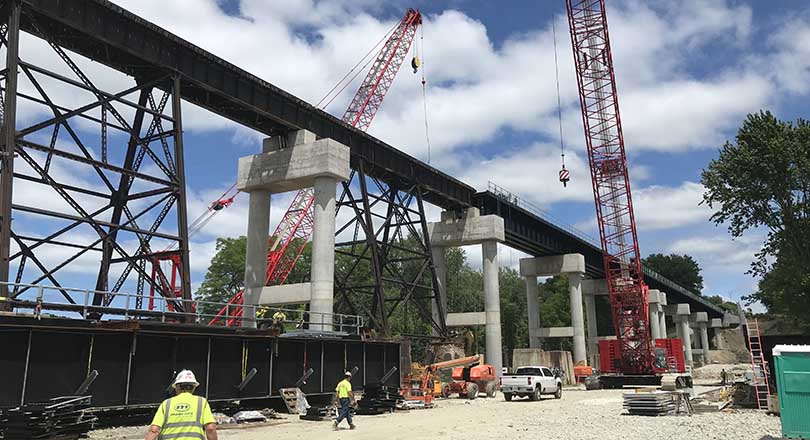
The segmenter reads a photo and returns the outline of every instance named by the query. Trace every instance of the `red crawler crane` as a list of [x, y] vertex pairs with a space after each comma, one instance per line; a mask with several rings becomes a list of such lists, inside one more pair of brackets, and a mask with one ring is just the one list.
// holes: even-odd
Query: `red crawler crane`
[[648, 290], [643, 280], [621, 123], [604, 0], [566, 0], [585, 135], [606, 275], [614, 325], [619, 345], [622, 372], [626, 374], [654, 374], [654, 358], [649, 333]]
[[[394, 29], [378, 53], [366, 76], [353, 98], [342, 118], [343, 121], [363, 131], [367, 130], [380, 107], [410, 49], [418, 27], [423, 23], [419, 10], [409, 9], [402, 20]], [[304, 249], [312, 233], [312, 205], [314, 198], [314, 189], [308, 188], [299, 191], [273, 234], [268, 254], [267, 285], [279, 285], [284, 283]], [[226, 326], [238, 325], [242, 312], [242, 290], [208, 323], [212, 325], [218, 323], [220, 318], [227, 315]], [[228, 313], [229, 306], [233, 312]]]

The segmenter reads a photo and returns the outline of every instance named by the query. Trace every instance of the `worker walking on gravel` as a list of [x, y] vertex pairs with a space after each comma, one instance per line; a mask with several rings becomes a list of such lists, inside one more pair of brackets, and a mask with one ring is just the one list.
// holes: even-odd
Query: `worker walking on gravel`
[[339, 405], [339, 412], [334, 424], [334, 429], [338, 431], [340, 422], [345, 418], [349, 424], [350, 429], [355, 429], [350, 411], [350, 405], [355, 405], [355, 400], [350, 382], [352, 375], [348, 370], [344, 375], [344, 379], [340, 382], [338, 384], [335, 390]]
[[192, 394], [199, 385], [193, 373], [189, 370], [183, 370], [177, 375], [173, 385], [176, 395], [170, 399], [166, 399], [159, 407], [153, 419], [145, 440], [160, 440], [164, 439], [187, 440], [217, 440], [216, 423], [211, 411], [210, 406], [206, 399]]

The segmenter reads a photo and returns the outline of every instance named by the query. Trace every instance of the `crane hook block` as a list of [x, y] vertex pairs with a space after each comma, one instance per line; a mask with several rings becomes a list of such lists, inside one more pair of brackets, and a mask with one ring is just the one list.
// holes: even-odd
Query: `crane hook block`
[[570, 172], [566, 169], [563, 167], [559, 172], [559, 179], [561, 183], [562, 183], [564, 187], [567, 187], [567, 184], [570, 180]]
[[411, 67], [413, 68], [413, 72], [416, 73], [418, 72], [418, 68], [421, 66], [421, 60], [417, 57], [419, 56], [414, 56], [411, 62]]

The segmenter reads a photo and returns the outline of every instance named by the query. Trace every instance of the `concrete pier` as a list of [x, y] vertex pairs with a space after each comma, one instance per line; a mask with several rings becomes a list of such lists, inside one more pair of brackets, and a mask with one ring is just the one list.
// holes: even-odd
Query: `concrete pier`
[[660, 309], [659, 298], [659, 291], [651, 288], [648, 293], [649, 320], [650, 326], [650, 335], [652, 340], [662, 338], [661, 334], [659, 313]]
[[708, 314], [705, 312], [696, 312], [694, 318], [697, 329], [697, 337], [700, 342], [700, 348], [702, 351], [702, 361], [704, 365], [709, 364], [711, 361], [709, 355], [708, 324]]
[[584, 256], [580, 254], [566, 254], [566, 255], [520, 259], [520, 274], [524, 277], [530, 277], [551, 276], [561, 274], [567, 277], [569, 284], [569, 296], [573, 335], [573, 362], [577, 365], [585, 365], [587, 362], [582, 297], [582, 280], [585, 270]]
[[239, 158], [238, 166], [237, 189], [249, 194], [248, 233], [246, 264], [243, 326], [255, 326], [255, 307], [258, 303], [273, 305], [272, 289], [265, 289], [270, 205], [271, 194], [315, 187], [312, 271], [309, 296], [300, 290], [308, 285], [297, 286], [294, 290], [286, 289], [281, 301], [286, 302], [310, 298], [311, 312], [320, 312], [312, 315], [314, 323], [310, 328], [332, 330], [330, 325], [333, 301], [335, 212], [335, 184], [349, 179], [349, 147], [330, 139], [316, 140], [315, 134], [306, 130], [299, 130], [285, 135], [265, 139], [262, 154]]
[[659, 330], [662, 338], [669, 338], [668, 334], [666, 320], [666, 315], [665, 310], [667, 305], [667, 296], [665, 292], [659, 291], [658, 296], [660, 313], [659, 314]]
[[267, 259], [271, 200], [270, 192], [266, 190], [257, 190], [249, 193], [248, 225], [246, 249], [245, 279], [244, 283], [242, 327], [256, 328], [255, 315], [256, 311], [255, 306], [258, 302], [262, 289], [266, 283]]
[[529, 344], [529, 348], [534, 348], [538, 349], [542, 348], [537, 329], [538, 330], [540, 327], [539, 310], [539, 296], [538, 280], [536, 276], [528, 276], [524, 278], [526, 286], [527, 296], [527, 314], [528, 322]]
[[[437, 281], [437, 290], [439, 294], [439, 300], [441, 304], [441, 311], [442, 309], [447, 316], [447, 290], [446, 292], [447, 265], [446, 256], [444, 247], [432, 246], [432, 255]], [[436, 298], [431, 303], [432, 318], [438, 322], [439, 318], [439, 309], [436, 303]], [[432, 336], [438, 336], [438, 333], [434, 327], [432, 331]]]
[[499, 265], [497, 247], [497, 241], [489, 240], [482, 243], [483, 263], [484, 303], [484, 307], [486, 315], [486, 330], [485, 335], [487, 351], [487, 362], [491, 364], [498, 374], [498, 378], [503, 367], [500, 310], [499, 279]]
[[[500, 315], [499, 274], [499, 265], [497, 255], [497, 244], [505, 240], [503, 218], [493, 215], [481, 216], [478, 208], [469, 208], [461, 213], [450, 211], [442, 212], [440, 222], [429, 223], [428, 228], [431, 245], [438, 248], [455, 246], [482, 245], [483, 267], [483, 281], [486, 334], [486, 361], [495, 368], [496, 377], [500, 379], [503, 362]], [[465, 313], [463, 317], [459, 316], [456, 322], [461, 323], [475, 321], [475, 315]], [[444, 283], [440, 280], [440, 287]]]
[[713, 331], [713, 337], [714, 345], [716, 350], [725, 350], [725, 345], [724, 340], [720, 333], [723, 327], [723, 323], [721, 318], [713, 318], [710, 322], [710, 326]]
[[679, 336], [682, 339], [684, 352], [685, 362], [690, 367], [694, 365], [693, 355], [691, 341], [691, 331], [689, 323], [690, 319], [690, 304], [677, 304], [676, 319], [678, 324]]
[[599, 365], [598, 352], [598, 339], [596, 309], [595, 295], [586, 295], [584, 297], [584, 301], [587, 332], [587, 350], [589, 363], [591, 366], [595, 366]]
[[312, 242], [311, 283], [312, 287], [310, 305], [311, 329], [331, 330], [332, 316], [334, 305], [335, 235], [336, 186], [337, 180], [330, 176], [319, 176], [314, 179], [313, 228]]

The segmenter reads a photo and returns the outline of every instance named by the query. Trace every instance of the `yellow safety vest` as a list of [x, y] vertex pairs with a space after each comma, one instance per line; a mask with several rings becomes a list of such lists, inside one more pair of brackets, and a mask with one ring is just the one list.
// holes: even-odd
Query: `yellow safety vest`
[[348, 398], [349, 394], [352, 390], [351, 383], [345, 379], [338, 383], [336, 390], [339, 398]]
[[204, 426], [210, 423], [215, 423], [210, 407], [207, 401], [202, 397], [186, 392], [165, 400], [158, 409], [151, 424], [160, 426], [161, 430], [158, 439], [163, 440], [206, 440]]

